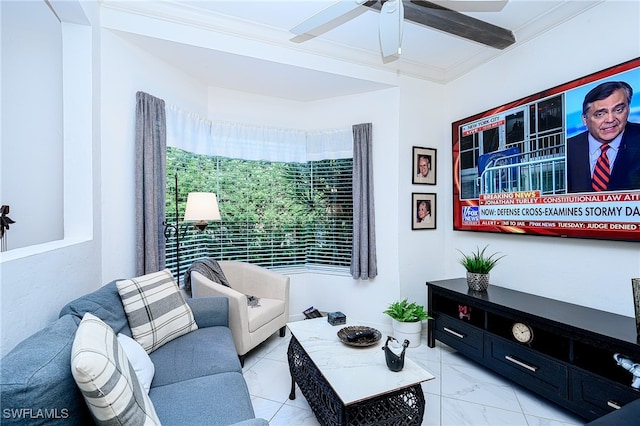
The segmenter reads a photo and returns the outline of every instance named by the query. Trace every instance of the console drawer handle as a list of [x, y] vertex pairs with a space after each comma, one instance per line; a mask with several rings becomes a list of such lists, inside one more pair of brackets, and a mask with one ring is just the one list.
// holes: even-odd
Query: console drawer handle
[[451, 334], [452, 334], [457, 337], [462, 339], [466, 337], [466, 336], [462, 334], [452, 330], [446, 327], [444, 327], [443, 330]]
[[513, 357], [509, 355], [506, 355], [505, 358], [509, 361], [529, 370], [533, 372], [537, 371], [539, 367], [530, 365]]
[[606, 402], [608, 406], [617, 410], [621, 408], [621, 405], [614, 401], [610, 400]]

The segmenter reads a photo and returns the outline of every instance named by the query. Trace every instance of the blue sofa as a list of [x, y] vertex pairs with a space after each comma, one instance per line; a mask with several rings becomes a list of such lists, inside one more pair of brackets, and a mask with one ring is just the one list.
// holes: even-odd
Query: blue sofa
[[[163, 425], [224, 425], [261, 426], [268, 425], [267, 421], [255, 417], [250, 397], [228, 324], [228, 299], [221, 297], [187, 299], [199, 328], [165, 344], [149, 355], [156, 371], [148, 394]], [[0, 378], [0, 422], [4, 425], [16, 424], [45, 425], [89, 425], [95, 424], [71, 373], [70, 361], [71, 351], [77, 326], [86, 312], [92, 313], [110, 326], [115, 332], [131, 336], [129, 324], [114, 281], [107, 285], [67, 304], [61, 311], [59, 319], [20, 343], [2, 359]]]

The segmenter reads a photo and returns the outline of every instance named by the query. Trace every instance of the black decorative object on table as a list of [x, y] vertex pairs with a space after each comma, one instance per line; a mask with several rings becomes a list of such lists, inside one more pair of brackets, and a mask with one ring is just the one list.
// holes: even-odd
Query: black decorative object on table
[[346, 323], [346, 317], [342, 312], [336, 311], [338, 312], [332, 312], [328, 314], [328, 318], [327, 319], [330, 324], [335, 326], [336, 325], [342, 325]]
[[409, 345], [410, 341], [405, 339], [402, 345], [402, 352], [398, 355], [389, 347], [389, 343], [394, 341], [397, 342], [397, 340], [391, 336], [388, 336], [387, 340], [383, 348], [382, 348], [385, 352], [385, 357], [386, 363], [388, 367], [391, 371], [397, 372], [402, 370], [404, 366], [404, 362], [405, 354], [406, 350]]

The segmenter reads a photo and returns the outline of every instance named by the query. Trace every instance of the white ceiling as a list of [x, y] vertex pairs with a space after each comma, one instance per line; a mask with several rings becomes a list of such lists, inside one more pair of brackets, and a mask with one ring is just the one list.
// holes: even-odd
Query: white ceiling
[[[365, 66], [371, 69], [405, 75], [440, 83], [447, 83], [500, 55], [502, 51], [426, 27], [405, 21], [402, 43], [402, 53], [399, 60], [385, 64], [381, 59], [378, 35], [378, 12], [363, 7], [362, 13], [321, 35], [302, 43], [293, 42], [294, 35], [288, 31], [318, 11], [335, 2], [331, 0], [233, 0], [159, 1], [131, 2], [119, 0], [102, 0], [104, 6], [204, 27], [219, 33], [226, 33], [303, 53]], [[303, 101], [313, 100], [380, 89], [388, 85], [367, 79], [356, 78], [285, 63], [183, 44], [135, 34], [119, 32], [118, 34], [156, 56], [180, 67], [186, 72], [208, 85]], [[509, 0], [502, 10], [489, 12], [463, 12], [473, 17], [510, 30], [515, 34], [516, 42], [508, 50], [528, 41], [603, 1], [599, 0]], [[482, 3], [457, 0], [448, 0], [445, 5], [469, 10], [469, 3]]]

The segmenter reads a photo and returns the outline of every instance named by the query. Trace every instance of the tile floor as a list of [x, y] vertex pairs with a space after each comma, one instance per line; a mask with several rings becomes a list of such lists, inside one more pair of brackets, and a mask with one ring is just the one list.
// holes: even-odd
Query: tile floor
[[[422, 344], [416, 348], [409, 348], [406, 355], [436, 376], [435, 380], [423, 383], [426, 405], [423, 425], [461, 426], [465, 425], [536, 426], [584, 425], [583, 420], [544, 400], [504, 378], [495, 374], [462, 356], [447, 346], [439, 343], [435, 348], [429, 348], [423, 335]], [[297, 390], [295, 400], [288, 400], [291, 383], [286, 354], [290, 335], [287, 329], [286, 338], [280, 338], [277, 333], [247, 355], [243, 371], [251, 396], [256, 416], [267, 419], [272, 426], [284, 425], [288, 426], [319, 425], [303, 395]]]

